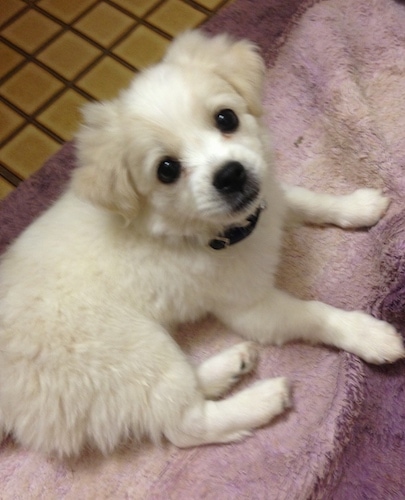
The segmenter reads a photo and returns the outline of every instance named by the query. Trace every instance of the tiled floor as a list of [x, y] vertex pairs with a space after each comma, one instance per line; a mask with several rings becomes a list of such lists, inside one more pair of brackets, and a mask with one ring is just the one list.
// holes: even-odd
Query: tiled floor
[[77, 127], [80, 116], [79, 107], [88, 100], [110, 98], [128, 83], [134, 72], [158, 60], [172, 37], [185, 29], [199, 25], [232, 0], [0, 0], [0, 200], [32, 173], [39, 169], [47, 158], [60, 148], [61, 143], [71, 139]]

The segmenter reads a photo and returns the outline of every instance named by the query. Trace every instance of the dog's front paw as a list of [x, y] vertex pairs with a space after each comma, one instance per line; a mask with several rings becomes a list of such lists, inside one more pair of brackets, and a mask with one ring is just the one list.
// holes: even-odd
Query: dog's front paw
[[357, 355], [366, 361], [375, 364], [391, 363], [405, 357], [405, 350], [402, 339], [393, 326], [383, 321], [378, 320], [364, 313], [358, 312], [349, 313], [349, 321], [344, 325], [347, 329], [347, 345], [343, 348]]
[[390, 203], [390, 199], [382, 194], [381, 190], [369, 188], [363, 188], [357, 190], [350, 194], [346, 195], [341, 198], [342, 206], [338, 218], [337, 225], [343, 228], [351, 228], [370, 227], [376, 224], [386, 212]]

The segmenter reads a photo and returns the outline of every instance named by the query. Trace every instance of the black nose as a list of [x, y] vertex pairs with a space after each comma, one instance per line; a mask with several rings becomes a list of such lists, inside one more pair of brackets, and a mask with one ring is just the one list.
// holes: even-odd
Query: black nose
[[246, 171], [243, 165], [236, 161], [232, 161], [227, 163], [219, 170], [215, 173], [213, 184], [216, 189], [222, 193], [229, 194], [243, 191], [245, 185], [247, 180], [247, 176]]

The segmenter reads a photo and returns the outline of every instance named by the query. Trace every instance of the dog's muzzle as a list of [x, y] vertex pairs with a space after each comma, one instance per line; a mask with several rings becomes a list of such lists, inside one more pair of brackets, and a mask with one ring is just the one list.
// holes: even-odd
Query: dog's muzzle
[[230, 161], [221, 167], [215, 174], [213, 180], [213, 185], [217, 191], [226, 202], [233, 212], [237, 212], [244, 209], [256, 199], [259, 193], [259, 188], [258, 183], [251, 174], [249, 174], [243, 164], [237, 161]]

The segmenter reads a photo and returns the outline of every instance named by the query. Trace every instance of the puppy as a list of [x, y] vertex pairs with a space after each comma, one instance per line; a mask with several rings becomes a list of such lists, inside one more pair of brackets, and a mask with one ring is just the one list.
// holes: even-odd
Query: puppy
[[[273, 162], [261, 116], [261, 92], [265, 67], [256, 47], [247, 41], [234, 41], [224, 35], [208, 39], [199, 32], [188, 32], [174, 42], [162, 62], [137, 76], [128, 90], [113, 101], [89, 105], [84, 109], [85, 122], [76, 139], [79, 165], [64, 195], [13, 243], [3, 257], [0, 272], [0, 427], [28, 448], [62, 456], [78, 454], [85, 444], [109, 453], [121, 440], [146, 435], [157, 443], [163, 436], [179, 447], [238, 441], [254, 428], [264, 425], [290, 405], [290, 389], [284, 377], [261, 381], [226, 399], [217, 400], [240, 376], [253, 368], [257, 353], [252, 341], [279, 345], [297, 339], [328, 344], [347, 350], [372, 363], [392, 362], [405, 355], [401, 339], [392, 326], [360, 312], [344, 312], [316, 301], [304, 302], [274, 288], [284, 216], [289, 212], [304, 221], [335, 224], [345, 228], [375, 225], [390, 203], [378, 190], [362, 189], [343, 197], [312, 193], [297, 187], [280, 187], [274, 179]], [[248, 340], [193, 367], [169, 333], [179, 323], [197, 320], [209, 312]]]

